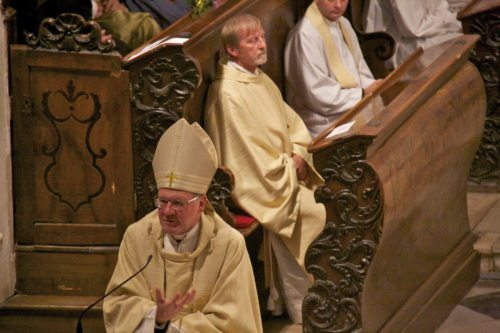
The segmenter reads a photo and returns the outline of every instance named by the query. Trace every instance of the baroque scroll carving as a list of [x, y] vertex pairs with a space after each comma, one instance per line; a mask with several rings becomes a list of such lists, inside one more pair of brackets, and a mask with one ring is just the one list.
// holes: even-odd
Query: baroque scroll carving
[[389, 70], [386, 67], [386, 61], [391, 58], [395, 51], [395, 43], [393, 38], [388, 34], [383, 32], [367, 33], [363, 33], [356, 31], [362, 52], [366, 55], [365, 59], [373, 75], [377, 78], [384, 78], [389, 74]]
[[375, 54], [378, 59], [382, 62], [387, 60], [391, 58], [395, 51], [395, 42], [393, 38], [389, 34], [381, 32], [377, 32], [375, 33], [369, 33], [359, 34], [359, 39], [360, 44], [373, 44], [372, 49], [374, 50], [373, 54]]
[[209, 201], [218, 215], [224, 219], [229, 225], [234, 226], [234, 221], [230, 214], [228, 210], [227, 204], [229, 203], [232, 190], [234, 186], [234, 177], [230, 170], [222, 167], [217, 169], [207, 193], [207, 197]]
[[[75, 212], [83, 205], [88, 204], [103, 192], [105, 185], [105, 176], [102, 170], [97, 164], [97, 160], [104, 158], [108, 152], [102, 148], [97, 154], [91, 146], [92, 130], [101, 116], [101, 105], [97, 94], [82, 91], [76, 92], [76, 87], [71, 79], [67, 85], [67, 91], [58, 90], [54, 92], [50, 91], [44, 92], [42, 102], [43, 114], [50, 123], [53, 129], [54, 137], [52, 148], [46, 145], [42, 146], [42, 153], [50, 158], [51, 162], [46, 168], [44, 174], [44, 182], [48, 190], [54, 195], [58, 197], [59, 201], [67, 205]], [[75, 161], [80, 161], [79, 166], [88, 179], [78, 176], [79, 171], [75, 172]], [[74, 177], [67, 177], [62, 185], [58, 180], [61, 174], [66, 175], [74, 174]], [[56, 104], [67, 106], [51, 110], [50, 106]], [[84, 193], [74, 189], [85, 189]]]
[[480, 146], [473, 161], [470, 171], [469, 179], [476, 183], [481, 183], [484, 181], [494, 181], [497, 187], [500, 187], [500, 98], [499, 90], [500, 62], [500, 14], [498, 11], [494, 12], [489, 12], [476, 16], [470, 26], [470, 33], [479, 34], [481, 38], [471, 55], [470, 60], [474, 63], [481, 73], [486, 89], [488, 104], [484, 131]]
[[182, 116], [183, 105], [198, 85], [200, 78], [195, 64], [180, 52], [164, 57], [154, 58], [139, 70], [137, 77], [131, 82], [132, 96], [132, 107], [134, 115], [133, 132], [133, 142], [135, 159], [134, 164], [134, 181], [137, 203], [137, 219], [154, 209], [153, 200], [157, 192], [151, 164], [157, 143], [163, 133]]
[[364, 280], [380, 240], [383, 216], [383, 201], [381, 184], [377, 175], [366, 159], [366, 149], [372, 139], [359, 137], [340, 142], [329, 149], [325, 168], [321, 172], [326, 184], [315, 191], [316, 200], [324, 204], [327, 210], [327, 223], [323, 231], [307, 250], [305, 261], [306, 268], [316, 279], [303, 302], [303, 332], [360, 332], [362, 328], [361, 311], [360, 303]]
[[61, 50], [79, 52], [83, 49], [88, 51], [97, 50], [103, 53], [110, 52], [115, 49], [115, 43], [112, 39], [105, 43], [101, 43], [101, 29], [98, 23], [94, 21], [87, 21], [81, 16], [77, 14], [65, 13], [57, 16], [57, 18], [45, 18], [41, 23], [39, 28], [38, 37], [31, 33], [25, 33], [25, 37], [27, 44], [34, 48], [40, 46], [44, 48]]

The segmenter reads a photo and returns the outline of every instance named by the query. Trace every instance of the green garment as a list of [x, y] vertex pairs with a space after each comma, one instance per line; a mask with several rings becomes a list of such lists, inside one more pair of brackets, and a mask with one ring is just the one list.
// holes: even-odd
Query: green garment
[[124, 55], [139, 47], [147, 41], [161, 32], [161, 28], [153, 18], [148, 13], [138, 12], [131, 12], [116, 10], [107, 13], [96, 19], [97, 23], [117, 40], [117, 48], [120, 53]]

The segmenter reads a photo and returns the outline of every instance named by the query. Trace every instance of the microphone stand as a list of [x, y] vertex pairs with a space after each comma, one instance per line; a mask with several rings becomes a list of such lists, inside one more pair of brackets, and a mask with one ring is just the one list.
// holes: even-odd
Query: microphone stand
[[101, 297], [96, 301], [92, 304], [87, 307], [80, 315], [78, 319], [76, 331], [77, 333], [81, 333], [83, 332], [81, 320], [85, 313], [106, 297], [115, 291], [129, 281], [136, 276], [141, 272], [148, 266], [152, 259], [153, 255], [149, 255], [146, 264], [139, 270], [131, 276], [122, 282], [114, 288]]

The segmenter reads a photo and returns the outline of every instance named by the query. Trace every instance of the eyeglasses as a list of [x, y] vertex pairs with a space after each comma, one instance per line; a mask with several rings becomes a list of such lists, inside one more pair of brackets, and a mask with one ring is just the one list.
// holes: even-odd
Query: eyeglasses
[[156, 208], [161, 209], [165, 208], [170, 203], [170, 207], [174, 210], [178, 211], [183, 209], [189, 204], [202, 197], [199, 195], [196, 196], [187, 201], [179, 200], [168, 200], [159, 198], [155, 198], [154, 200], [154, 204]]

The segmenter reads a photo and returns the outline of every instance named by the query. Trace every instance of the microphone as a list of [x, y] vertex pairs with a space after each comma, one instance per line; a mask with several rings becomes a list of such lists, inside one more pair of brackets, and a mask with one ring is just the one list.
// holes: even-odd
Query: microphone
[[81, 333], [83, 332], [81, 320], [85, 313], [106, 297], [115, 291], [129, 281], [140, 273], [148, 266], [152, 259], [153, 255], [149, 255], [146, 263], [143, 267], [131, 276], [122, 282], [114, 288], [101, 297], [95, 302], [87, 307], [80, 315], [78, 319], [76, 331], [77, 333]]

